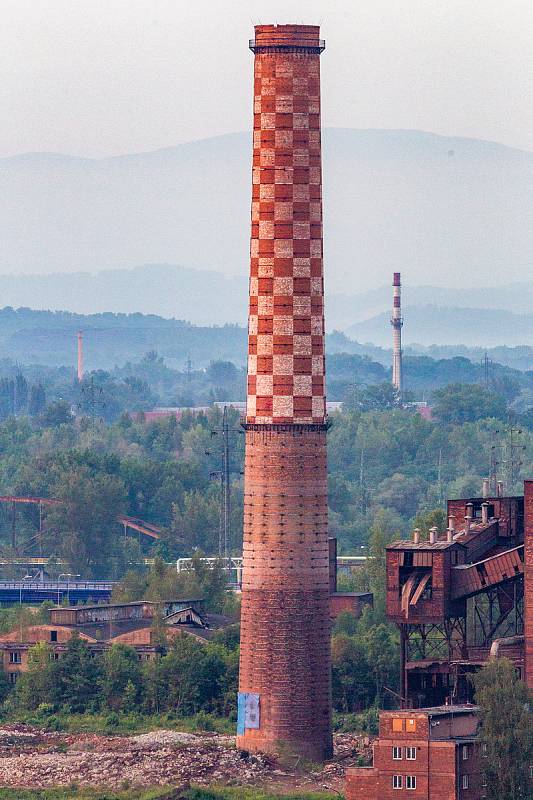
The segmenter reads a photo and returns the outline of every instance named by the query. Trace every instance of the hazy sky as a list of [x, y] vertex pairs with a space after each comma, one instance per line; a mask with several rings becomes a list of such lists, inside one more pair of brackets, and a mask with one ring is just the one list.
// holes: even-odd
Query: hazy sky
[[97, 156], [155, 149], [194, 139], [250, 128], [252, 56], [246, 47], [255, 23], [292, 22], [319, 23], [328, 46], [322, 61], [323, 124], [327, 126], [377, 128], [415, 128], [441, 133], [490, 139], [533, 151], [533, 3], [529, 0], [336, 0], [292, 0], [260, 2], [253, 0], [33, 0], [0, 0], [0, 156], [30, 151], [48, 151]]

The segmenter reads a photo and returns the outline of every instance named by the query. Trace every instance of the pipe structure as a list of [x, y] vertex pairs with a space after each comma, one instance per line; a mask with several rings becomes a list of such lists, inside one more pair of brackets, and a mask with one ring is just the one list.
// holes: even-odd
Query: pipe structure
[[396, 390], [401, 394], [403, 381], [402, 374], [402, 355], [401, 332], [403, 324], [403, 319], [401, 313], [401, 278], [400, 273], [393, 273], [393, 307], [391, 321], [393, 332], [393, 352], [392, 375], [392, 383]]
[[245, 463], [241, 634], [237, 746], [245, 750], [296, 755], [320, 762], [332, 754], [331, 708], [328, 527], [326, 441], [320, 109], [320, 54], [325, 48], [317, 27], [301, 25], [257, 26], [250, 46], [254, 54], [254, 110], [251, 253]]
[[83, 379], [84, 372], [83, 367], [83, 333], [80, 331], [78, 331], [77, 336], [77, 378], [80, 383]]

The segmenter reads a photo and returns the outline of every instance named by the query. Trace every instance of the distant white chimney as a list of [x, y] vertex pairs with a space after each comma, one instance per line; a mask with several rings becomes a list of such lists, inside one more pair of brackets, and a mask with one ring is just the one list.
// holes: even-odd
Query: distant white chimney
[[484, 478], [482, 484], [482, 497], [485, 499], [489, 497], [490, 493], [490, 482], [488, 478]]
[[438, 528], [436, 527], [432, 527], [429, 532], [429, 540], [430, 544], [435, 544], [437, 540]]
[[413, 531], [413, 543], [418, 544], [420, 543], [420, 529], [416, 527]]
[[481, 507], [482, 513], [482, 520], [483, 524], [488, 524], [489, 520], [489, 504], [485, 502], [484, 502]]

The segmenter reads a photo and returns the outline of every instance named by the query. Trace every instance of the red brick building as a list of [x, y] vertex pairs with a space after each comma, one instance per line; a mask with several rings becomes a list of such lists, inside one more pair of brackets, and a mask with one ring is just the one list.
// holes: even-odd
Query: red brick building
[[443, 707], [380, 713], [379, 737], [374, 747], [373, 766], [348, 769], [346, 776], [346, 800], [398, 800], [402, 797], [424, 800], [479, 800], [486, 796], [480, 761], [483, 757], [483, 750], [477, 739], [479, 722], [476, 708], [471, 706]]

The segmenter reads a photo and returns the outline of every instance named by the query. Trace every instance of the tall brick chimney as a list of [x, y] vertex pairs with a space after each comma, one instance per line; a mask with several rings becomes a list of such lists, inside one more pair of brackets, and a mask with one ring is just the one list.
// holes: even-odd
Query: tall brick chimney
[[244, 504], [244, 529], [238, 746], [247, 750], [297, 754], [320, 761], [332, 751], [331, 724], [329, 585], [328, 553], [322, 235], [319, 53], [325, 48], [316, 26], [257, 26], [250, 46], [255, 55], [253, 169], [248, 382]]

